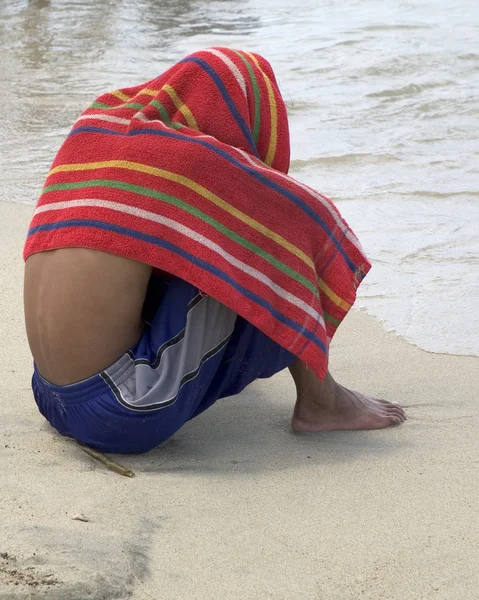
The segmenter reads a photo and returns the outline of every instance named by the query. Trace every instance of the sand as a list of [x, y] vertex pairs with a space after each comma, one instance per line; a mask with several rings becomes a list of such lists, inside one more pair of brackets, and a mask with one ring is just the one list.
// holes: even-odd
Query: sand
[[221, 401], [186, 427], [171, 440], [146, 456], [114, 457], [137, 474], [132, 480], [109, 471], [70, 442], [57, 435], [38, 413], [29, 388], [31, 361], [23, 327], [21, 250], [32, 207], [0, 203], [0, 307], [1, 311], [0, 452], [0, 599], [98, 600], [102, 599], [163, 600], [247, 599], [356, 600], [476, 600], [479, 596], [479, 474], [478, 358], [428, 354], [385, 332], [377, 322], [361, 312], [353, 312], [339, 332], [333, 348], [332, 371], [343, 383], [405, 404], [410, 419], [400, 428], [371, 432], [338, 432], [306, 436], [293, 435], [288, 425], [295, 391], [287, 373], [254, 384], [238, 397]]

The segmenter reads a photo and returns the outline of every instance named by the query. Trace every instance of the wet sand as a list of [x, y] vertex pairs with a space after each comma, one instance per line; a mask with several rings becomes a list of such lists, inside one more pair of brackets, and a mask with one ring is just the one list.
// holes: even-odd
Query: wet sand
[[429, 354], [385, 332], [378, 323], [360, 312], [354, 312], [340, 330], [333, 347], [333, 373], [344, 383], [405, 404], [410, 419], [403, 427], [375, 432], [340, 432], [309, 436], [295, 436], [289, 429], [294, 387], [286, 373], [252, 385], [239, 397], [220, 401], [161, 447], [144, 456], [115, 458], [137, 474], [132, 480], [109, 471], [51, 429], [37, 411], [29, 387], [31, 361], [23, 327], [21, 249], [33, 207], [0, 203], [0, 281], [1, 381], [0, 460], [2, 465], [0, 499], [0, 600], [28, 599], [69, 600], [103, 599], [162, 600], [224, 599], [381, 600], [476, 600], [479, 587], [478, 438], [477, 358]]

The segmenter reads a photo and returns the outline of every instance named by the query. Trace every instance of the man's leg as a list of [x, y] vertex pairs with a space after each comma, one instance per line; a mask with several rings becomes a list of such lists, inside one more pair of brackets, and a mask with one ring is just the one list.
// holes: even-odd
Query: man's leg
[[26, 260], [24, 295], [26, 328], [31, 351], [39, 372], [44, 378], [58, 385], [67, 385], [92, 376], [113, 363], [138, 341], [143, 331], [142, 311], [152, 268], [148, 265], [108, 253], [82, 248], [66, 248], [38, 253], [31, 256]]
[[301, 361], [298, 360], [289, 368], [297, 389], [297, 398], [292, 420], [292, 428], [299, 432], [310, 432], [334, 430], [348, 430], [377, 429], [400, 424], [406, 419], [405, 412], [400, 406], [354, 392], [338, 384], [328, 372], [323, 382]]
[[[178, 278], [171, 278], [169, 282], [151, 281], [147, 292], [157, 296], [145, 310], [150, 322], [145, 328], [138, 342], [112, 364], [86, 379], [67, 385], [56, 385], [46, 381], [36, 370], [33, 379], [33, 391], [39, 410], [58, 431], [102, 452], [125, 453], [141, 453], [152, 449], [169, 438], [196, 414], [205, 397], [211, 405], [217, 398], [215, 387], [211, 385], [219, 370], [223, 371], [225, 350], [235, 330], [237, 315], [221, 303], [201, 294], [197, 288]], [[155, 304], [159, 304], [152, 318]]]

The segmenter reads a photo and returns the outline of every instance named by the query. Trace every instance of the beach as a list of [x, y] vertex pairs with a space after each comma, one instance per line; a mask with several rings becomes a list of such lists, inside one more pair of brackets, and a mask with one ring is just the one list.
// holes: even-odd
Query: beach
[[478, 439], [477, 358], [427, 353], [386, 332], [381, 325], [359, 310], [351, 312], [333, 342], [331, 370], [345, 385], [404, 404], [409, 420], [401, 427], [373, 432], [335, 432], [306, 436], [292, 434], [289, 425], [295, 390], [287, 372], [254, 384], [238, 397], [222, 400], [153, 452], [146, 455], [111, 457], [136, 473], [134, 478], [121, 477], [84, 453], [77, 445], [54, 432], [37, 411], [30, 389], [31, 360], [23, 326], [21, 250], [33, 207], [0, 202], [0, 299], [2, 335], [0, 401], [3, 412], [0, 427], [1, 492], [0, 513], [0, 599], [97, 600], [289, 599], [320, 600], [476, 600], [479, 587]]
[[[479, 55], [477, 51], [479, 8], [474, 0], [405, 3], [388, 0], [355, 1], [229, 0], [99, 0], [92, 2], [49, 0], [6, 0], [0, 7], [2, 123], [0, 127], [0, 407], [0, 600], [477, 600], [479, 596], [479, 398], [479, 238], [476, 231], [479, 220]], [[288, 371], [252, 384], [240, 396], [221, 400], [156, 449], [146, 455], [108, 457], [134, 473], [134, 478], [118, 474], [54, 431], [37, 410], [30, 387], [32, 361], [24, 329], [22, 248], [33, 211], [53, 159], [75, 120], [100, 94], [151, 80], [188, 54], [211, 45], [238, 48], [262, 54], [271, 62], [287, 107], [291, 138], [291, 176], [331, 197], [364, 246], [373, 268], [359, 288], [358, 300], [332, 342], [330, 369], [337, 381], [353, 389], [404, 405], [408, 419], [402, 426], [378, 431], [294, 434], [289, 426], [296, 392]]]

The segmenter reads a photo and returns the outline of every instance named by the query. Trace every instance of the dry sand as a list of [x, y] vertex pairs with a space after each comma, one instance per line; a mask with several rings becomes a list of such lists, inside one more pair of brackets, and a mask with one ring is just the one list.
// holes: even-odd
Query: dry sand
[[170, 441], [147, 455], [118, 459], [138, 474], [132, 480], [112, 473], [54, 432], [37, 412], [29, 387], [31, 362], [23, 328], [21, 250], [32, 207], [0, 204], [1, 407], [0, 432], [0, 599], [34, 598], [54, 600], [121, 599], [146, 600], [266, 599], [337, 600], [477, 600], [479, 596], [479, 442], [478, 359], [428, 354], [383, 331], [380, 325], [362, 313], [353, 313], [340, 331], [333, 348], [333, 372], [344, 383], [405, 404], [410, 420], [400, 428], [375, 432], [338, 432], [312, 436], [294, 436], [288, 424], [293, 403], [293, 385], [286, 373], [253, 385], [239, 397], [221, 401], [186, 427]]

